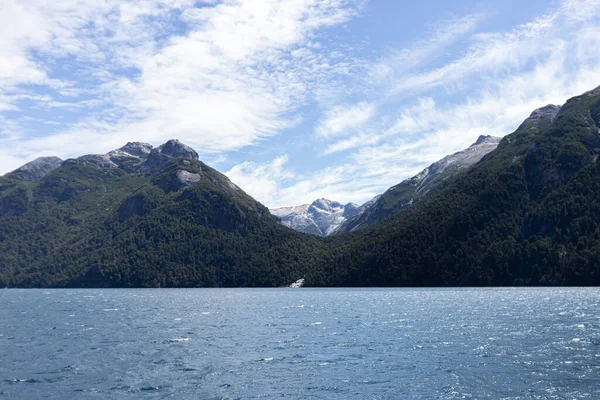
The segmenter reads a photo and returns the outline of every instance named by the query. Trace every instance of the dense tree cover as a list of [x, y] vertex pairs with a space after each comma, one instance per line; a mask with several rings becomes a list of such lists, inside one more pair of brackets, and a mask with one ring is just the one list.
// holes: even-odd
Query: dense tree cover
[[546, 120], [533, 124], [526, 124], [514, 133], [504, 138], [497, 149], [468, 171], [447, 184], [417, 207], [390, 217], [381, 224], [349, 236], [332, 238], [325, 260], [311, 272], [308, 280], [312, 285], [385, 286], [497, 285], [600, 285], [600, 166], [597, 161], [600, 150], [600, 88], [567, 101], [554, 121]]
[[[287, 229], [261, 205], [235, 186], [224, 176], [198, 161], [176, 159], [152, 174], [130, 173], [135, 170], [129, 161], [126, 168], [102, 168], [86, 163], [70, 161], [35, 184], [5, 177], [0, 180], [0, 219], [0, 286], [35, 287], [45, 286], [62, 287], [165, 287], [276, 286], [298, 280], [321, 254], [322, 244], [319, 240]], [[180, 188], [177, 172], [182, 170], [201, 175], [201, 179], [187, 188]]]
[[322, 286], [557, 285], [600, 285], [600, 88], [568, 101], [557, 116], [527, 123], [501, 141], [500, 145], [472, 168], [447, 181], [416, 206], [393, 215], [376, 225], [355, 233], [340, 235], [324, 240], [292, 231], [279, 223], [266, 208], [239, 189], [223, 175], [195, 159], [178, 158], [167, 154], [167, 148], [146, 158], [118, 160], [118, 167], [100, 167], [104, 159], [70, 160], [38, 181], [26, 181], [10, 175], [0, 178], [0, 286], [25, 287], [168, 287], [279, 286], [305, 276], [309, 285]]

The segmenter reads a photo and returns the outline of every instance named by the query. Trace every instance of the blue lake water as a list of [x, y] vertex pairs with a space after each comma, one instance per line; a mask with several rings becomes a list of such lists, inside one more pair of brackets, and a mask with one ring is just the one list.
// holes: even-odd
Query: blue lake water
[[514, 289], [321, 289], [59, 290], [0, 290], [0, 397], [23, 399], [50, 398], [97, 398], [252, 399], [256, 398], [333, 399], [600, 399], [600, 288]]

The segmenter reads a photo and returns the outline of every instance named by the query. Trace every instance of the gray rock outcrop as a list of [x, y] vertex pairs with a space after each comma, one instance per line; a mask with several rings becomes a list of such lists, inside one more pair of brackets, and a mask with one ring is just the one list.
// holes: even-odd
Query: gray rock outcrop
[[57, 157], [40, 157], [9, 173], [9, 176], [27, 181], [35, 181], [39, 180], [57, 168], [62, 164], [63, 160]]
[[554, 122], [562, 106], [554, 105], [551, 104], [540, 108], [533, 111], [527, 119], [520, 125], [518, 129], [522, 129], [531, 126], [538, 126], [541, 122], [546, 121], [550, 123]]

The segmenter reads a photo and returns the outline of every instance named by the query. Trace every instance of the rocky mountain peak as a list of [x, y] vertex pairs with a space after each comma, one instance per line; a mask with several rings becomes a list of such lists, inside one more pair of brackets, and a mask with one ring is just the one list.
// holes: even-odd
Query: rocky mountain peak
[[147, 143], [139, 142], [129, 142], [118, 150], [136, 157], [143, 157], [149, 154], [153, 150], [153, 146]]
[[322, 198], [316, 200], [311, 204], [309, 208], [309, 213], [312, 210], [328, 212], [336, 212], [340, 210], [343, 206], [341, 203]]
[[171, 161], [172, 158], [182, 158], [186, 160], [181, 161], [189, 164], [190, 160], [199, 160], [199, 155], [195, 150], [175, 139], [173, 139], [156, 148], [152, 149], [146, 160], [140, 170], [141, 172], [148, 173], [153, 173], [158, 171]]
[[476, 141], [472, 146], [477, 146], [483, 144], [493, 144], [497, 145], [500, 142], [501, 138], [492, 136], [490, 135], [480, 135]]
[[356, 215], [359, 209], [357, 205], [353, 203], [343, 204], [339, 202], [321, 198], [314, 201], [309, 205], [307, 204], [298, 206], [284, 207], [270, 210], [272, 214], [280, 218], [283, 224], [293, 229], [306, 233], [322, 236], [328, 236], [336, 232], [343, 223], [350, 218]]
[[40, 157], [24, 165], [10, 173], [11, 177], [16, 177], [28, 181], [36, 181], [42, 178], [49, 173], [60, 166], [62, 164], [63, 160], [57, 157], [50, 156], [52, 157]]
[[526, 127], [527, 125], [532, 126], [536, 126], [542, 121], [546, 120], [552, 123], [556, 118], [558, 114], [561, 109], [561, 106], [549, 104], [543, 107], [537, 109], [533, 111], [530, 115], [519, 127], [519, 129]]
[[353, 231], [363, 226], [372, 225], [393, 213], [411, 206], [437, 188], [442, 182], [477, 163], [487, 154], [494, 150], [500, 142], [501, 138], [488, 135], [481, 135], [474, 144], [466, 149], [447, 156], [429, 166], [416, 175], [403, 181], [387, 190], [386, 192], [360, 207], [355, 211], [354, 216], [350, 218], [339, 228], [338, 232], [346, 232]]
[[176, 139], [171, 139], [162, 145], [151, 151], [152, 154], [160, 154], [176, 158], [188, 158], [198, 160], [199, 156], [197, 152], [192, 148], [182, 143]]
[[354, 216], [359, 208], [358, 204], [352, 203], [347, 203], [343, 208], [343, 214], [344, 218], [350, 218]]
[[111, 158], [111, 153], [107, 154], [91, 154], [82, 156], [75, 159], [79, 162], [81, 162], [94, 165], [100, 168], [117, 168], [118, 166]]

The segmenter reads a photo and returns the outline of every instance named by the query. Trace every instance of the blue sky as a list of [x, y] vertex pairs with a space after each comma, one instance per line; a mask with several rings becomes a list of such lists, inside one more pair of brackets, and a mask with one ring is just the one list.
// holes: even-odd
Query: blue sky
[[92, 153], [104, 153], [133, 140], [158, 145], [173, 137], [196, 148], [204, 161], [228, 175], [237, 184], [268, 206], [296, 205], [322, 197], [360, 204], [446, 155], [470, 146], [480, 134], [504, 135], [512, 132], [532, 110], [550, 103], [562, 104], [566, 99], [600, 85], [600, 2], [593, 0], [537, 1], [488, 1], [294, 0], [234, 0], [214, 1], [180, 0], [95, 1], [77, 0], [5, 0], [0, 3], [0, 129], [0, 175], [40, 156], [55, 155], [66, 158]]

